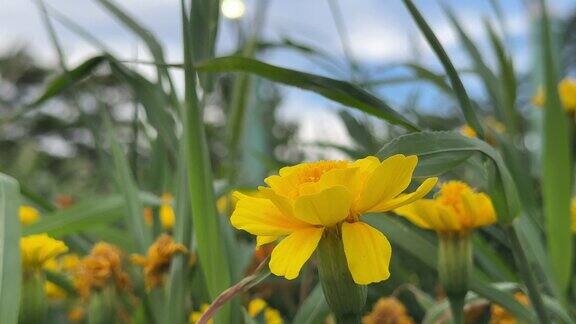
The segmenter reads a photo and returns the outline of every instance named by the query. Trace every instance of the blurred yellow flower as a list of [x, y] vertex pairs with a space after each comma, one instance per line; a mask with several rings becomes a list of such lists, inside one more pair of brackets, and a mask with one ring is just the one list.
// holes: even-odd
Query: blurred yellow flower
[[362, 318], [362, 324], [411, 324], [415, 322], [409, 315], [404, 305], [395, 297], [389, 297], [385, 298], [380, 298], [374, 305], [370, 313]]
[[283, 324], [284, 322], [282, 317], [279, 311], [275, 309], [269, 307], [264, 310], [264, 319], [266, 324]]
[[438, 195], [433, 199], [422, 199], [411, 204], [400, 207], [395, 210], [396, 213], [407, 218], [410, 221], [421, 228], [434, 230], [440, 233], [456, 233], [465, 234], [474, 228], [489, 225], [496, 221], [496, 216], [490, 197], [483, 193], [478, 193], [463, 182], [457, 181], [452, 181], [442, 184]]
[[293, 166], [280, 169], [279, 174], [268, 177], [265, 181], [268, 187], [259, 187], [260, 197], [252, 197], [235, 191], [238, 202], [235, 210], [231, 217], [231, 222], [234, 227], [258, 236], [258, 243], [270, 242], [277, 239], [281, 239], [280, 243], [274, 248], [269, 265], [272, 273], [291, 279], [297, 278], [303, 265], [311, 256], [323, 235], [325, 229], [334, 229], [341, 232], [346, 260], [353, 279], [358, 284], [365, 284], [386, 280], [389, 276], [389, 262], [391, 255], [391, 245], [383, 234], [369, 225], [360, 221], [360, 216], [369, 212], [386, 212], [415, 201], [426, 195], [437, 182], [436, 178], [426, 179], [423, 184], [412, 193], [401, 195], [409, 186], [418, 160], [417, 156], [394, 155], [381, 162], [377, 157], [370, 156], [356, 161], [324, 161], [303, 163]]
[[[516, 324], [517, 322], [516, 318], [506, 310], [499, 305], [493, 304], [491, 310], [490, 324]], [[523, 293], [517, 292], [514, 296], [517, 301], [522, 304], [526, 306], [530, 304], [528, 297]]]
[[54, 239], [45, 234], [39, 234], [33, 235], [26, 236], [20, 239], [20, 246], [22, 263], [24, 270], [30, 271], [31, 270], [40, 270], [48, 262], [49, 262], [59, 255], [67, 252], [68, 248], [64, 242]]
[[476, 138], [477, 136], [477, 134], [475, 130], [468, 125], [466, 124], [461, 127], [459, 131], [461, 135], [472, 138]]
[[24, 226], [26, 226], [34, 223], [38, 221], [40, 217], [40, 214], [38, 210], [31, 206], [25, 205], [23, 205], [19, 207], [19, 217], [20, 223]]
[[[190, 314], [189, 321], [190, 324], [196, 324], [204, 313], [206, 312], [209, 307], [209, 305], [207, 304], [202, 304], [199, 311], [195, 311]], [[213, 320], [211, 319], [206, 323], [211, 324], [213, 324]]]
[[184, 245], [175, 243], [172, 238], [172, 237], [166, 234], [162, 234], [148, 249], [146, 256], [135, 254], [131, 256], [131, 261], [136, 264], [142, 266], [144, 270], [145, 280], [147, 288], [153, 288], [162, 284], [164, 275], [169, 269], [170, 262], [174, 254], [179, 253], [186, 253], [187, 249]]
[[130, 286], [129, 275], [122, 270], [122, 253], [116, 246], [103, 242], [98, 242], [92, 249], [89, 255], [80, 260], [74, 271], [74, 284], [79, 294], [84, 298], [88, 298], [92, 290], [104, 288], [107, 284], [115, 284], [116, 288], [120, 290], [127, 290]]
[[[563, 78], [558, 85], [558, 92], [563, 109], [567, 112], [572, 112], [576, 111], [576, 79], [570, 78]], [[532, 102], [535, 106], [540, 107], [545, 107], [545, 95], [544, 90], [541, 86], [537, 90], [536, 95], [532, 98]]]
[[260, 298], [255, 298], [250, 301], [248, 305], [248, 313], [250, 317], [254, 317], [261, 313], [267, 306], [267, 302], [264, 300]]
[[169, 230], [173, 228], [175, 221], [175, 215], [174, 210], [172, 205], [173, 201], [173, 196], [169, 193], [165, 193], [161, 196], [160, 217], [160, 221], [163, 228]]
[[52, 300], [59, 300], [63, 299], [67, 296], [66, 291], [61, 288], [57, 285], [49, 281], [45, 281], [44, 284], [44, 290], [47, 297]]

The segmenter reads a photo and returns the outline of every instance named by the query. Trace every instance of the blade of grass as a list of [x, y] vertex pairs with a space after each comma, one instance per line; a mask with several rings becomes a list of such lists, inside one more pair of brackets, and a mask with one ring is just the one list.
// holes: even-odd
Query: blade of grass
[[543, 129], [542, 158], [542, 188], [544, 211], [548, 244], [548, 251], [553, 273], [559, 288], [562, 292], [566, 292], [571, 275], [572, 259], [572, 251], [570, 221], [570, 202], [572, 173], [571, 154], [570, 150], [571, 146], [568, 128], [568, 120], [563, 111], [558, 92], [558, 62], [556, 62], [553, 47], [550, 23], [546, 6], [546, 1], [541, 0], [541, 33], [540, 46], [543, 52], [543, 60], [545, 87], [545, 103]]
[[310, 324], [320, 324], [325, 323], [326, 319], [330, 312], [330, 310], [326, 302], [322, 289], [321, 285], [317, 284], [312, 291], [300, 306], [293, 320], [293, 323]]
[[18, 318], [20, 297], [21, 273], [21, 266], [19, 242], [20, 238], [20, 224], [18, 216], [18, 211], [20, 198], [19, 191], [19, 186], [16, 180], [10, 177], [0, 173], [0, 322], [8, 324], [17, 324]]
[[371, 94], [357, 87], [350, 83], [320, 76], [279, 67], [248, 58], [230, 56], [228, 57], [222, 57], [200, 63], [196, 65], [197, 70], [207, 72], [222, 72], [241, 71], [255, 74], [273, 81], [297, 87], [315, 92], [327, 98], [375, 116], [394, 124], [401, 126], [410, 131], [418, 131], [419, 127], [407, 119], [392, 108], [387, 104]]
[[152, 241], [151, 233], [146, 227], [143, 216], [144, 214], [136, 183], [135, 183], [124, 152], [117, 141], [115, 132], [110, 120], [106, 117], [104, 121], [106, 132], [112, 155], [115, 172], [114, 173], [118, 190], [122, 193], [126, 206], [126, 223], [130, 230], [140, 253], [145, 254]]
[[404, 3], [414, 20], [441, 62], [449, 78], [455, 93], [460, 103], [460, 107], [469, 126], [473, 128], [481, 139], [484, 137], [484, 131], [476, 114], [473, 105], [456, 70], [438, 39], [426, 21], [411, 0], [403, 0]]
[[[193, 229], [197, 245], [197, 252], [210, 296], [214, 300], [219, 294], [231, 285], [231, 270], [222, 234], [220, 230], [219, 218], [215, 204], [212, 175], [205, 131], [202, 116], [202, 111], [196, 91], [196, 75], [193, 67], [191, 41], [191, 26], [187, 16], [184, 0], [181, 1], [182, 30], [184, 49], [185, 103], [182, 110], [184, 133], [186, 164], [186, 170], [188, 177], [189, 192], [193, 222]], [[229, 304], [221, 308], [217, 317], [217, 322], [226, 323], [230, 322], [231, 317]]]

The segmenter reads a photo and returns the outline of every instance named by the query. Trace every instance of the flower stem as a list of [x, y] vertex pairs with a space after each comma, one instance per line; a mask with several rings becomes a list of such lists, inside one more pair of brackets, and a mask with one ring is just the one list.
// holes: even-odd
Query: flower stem
[[366, 286], [355, 284], [348, 268], [347, 261], [344, 252], [340, 231], [336, 228], [326, 230], [319, 244], [317, 251], [319, 277], [326, 300], [335, 317], [338, 324], [354, 324], [361, 323], [361, 315], [366, 302], [367, 294]]
[[453, 297], [449, 297], [449, 301], [452, 314], [453, 322], [455, 324], [463, 324], [464, 322], [464, 304], [465, 306], [464, 296], [451, 296]]

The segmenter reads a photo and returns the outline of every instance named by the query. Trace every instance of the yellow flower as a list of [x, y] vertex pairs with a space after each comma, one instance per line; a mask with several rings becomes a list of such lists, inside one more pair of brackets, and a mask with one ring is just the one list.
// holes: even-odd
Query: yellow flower
[[405, 195], [400, 195], [409, 185], [418, 160], [416, 156], [395, 155], [381, 162], [377, 158], [372, 156], [356, 161], [327, 161], [311, 162], [283, 168], [279, 171], [279, 175], [274, 175], [264, 179], [268, 187], [259, 187], [260, 197], [252, 197], [238, 192], [234, 193], [238, 200], [236, 208], [231, 217], [231, 222], [234, 227], [258, 236], [258, 245], [280, 239], [280, 243], [274, 248], [269, 265], [272, 273], [292, 280], [297, 277], [303, 264], [311, 257], [326, 229], [334, 229], [341, 232], [347, 263], [353, 279], [358, 284], [365, 284], [386, 280], [389, 276], [389, 262], [391, 255], [390, 243], [382, 233], [367, 224], [360, 221], [360, 216], [369, 212], [385, 212], [420, 199], [432, 189], [436, 182], [436, 178], [427, 179], [416, 191]]
[[147, 256], [137, 255], [132, 255], [131, 259], [133, 263], [140, 265], [144, 268], [145, 281], [148, 288], [153, 288], [159, 286], [163, 281], [164, 274], [169, 270], [170, 262], [174, 254], [179, 253], [186, 253], [187, 251], [186, 247], [181, 244], [178, 244], [173, 241], [172, 237], [166, 234], [163, 234], [150, 246], [147, 252]]
[[476, 138], [477, 136], [477, 134], [475, 130], [468, 125], [466, 124], [461, 127], [459, 131], [461, 135], [472, 138]]
[[[192, 312], [190, 315], [189, 319], [189, 323], [192, 324], [196, 324], [204, 313], [206, 312], [209, 307], [209, 305], [207, 304], [202, 304], [199, 311]], [[209, 324], [213, 324], [213, 319], [209, 319], [207, 323]]]
[[44, 290], [47, 297], [52, 300], [59, 300], [63, 299], [67, 296], [66, 291], [61, 288], [57, 285], [49, 281], [45, 281], [44, 286]]
[[[572, 112], [576, 111], [576, 79], [568, 78], [564, 78], [558, 85], [558, 92], [563, 109], [567, 112]], [[536, 95], [532, 98], [532, 102], [536, 107], [541, 107], [545, 106], [545, 95], [543, 87], [538, 87]]]
[[84, 298], [88, 298], [92, 290], [97, 289], [101, 289], [108, 284], [114, 283], [117, 289], [122, 290], [127, 290], [130, 286], [130, 282], [127, 274], [122, 269], [122, 254], [120, 250], [113, 245], [99, 241], [92, 249], [89, 255], [80, 260], [74, 271], [74, 284], [79, 294]]
[[[226, 214], [229, 210], [233, 210], [236, 206], [238, 200], [237, 196], [231, 193], [228, 193], [223, 195], [217, 199], [216, 204], [217, 209], [220, 214]], [[260, 193], [256, 190], [243, 190], [238, 192], [240, 192], [246, 195], [251, 196], [258, 197]]]
[[40, 217], [40, 214], [38, 210], [33, 207], [25, 205], [23, 205], [19, 207], [19, 215], [20, 223], [24, 226], [26, 226], [34, 223], [38, 221]]
[[465, 234], [474, 228], [489, 225], [496, 221], [496, 216], [490, 197], [483, 193], [478, 193], [463, 182], [457, 181], [451, 181], [441, 185], [439, 194], [433, 199], [423, 199], [396, 209], [395, 212], [400, 215], [405, 217], [410, 221], [421, 228], [434, 230], [440, 233], [456, 233]]
[[374, 305], [370, 313], [362, 318], [362, 324], [411, 324], [415, 322], [409, 315], [404, 305], [395, 297], [389, 297], [385, 298], [380, 298]]
[[[512, 314], [508, 313], [505, 309], [498, 305], [494, 304], [491, 308], [490, 324], [516, 324], [517, 322], [516, 318]], [[519, 292], [514, 295], [514, 296], [517, 301], [526, 306], [530, 304], [528, 297], [524, 294]]]
[[253, 318], [255, 317], [263, 311], [267, 306], [267, 302], [264, 300], [260, 298], [256, 298], [252, 300], [251, 300], [248, 305], [248, 314]]
[[57, 256], [67, 252], [68, 248], [64, 242], [54, 239], [45, 234], [39, 234], [33, 235], [26, 236], [20, 239], [20, 248], [23, 268], [26, 270], [39, 270], [48, 262], [49, 262]]
[[266, 324], [284, 324], [283, 319], [279, 311], [275, 309], [271, 308], [266, 308], [264, 311], [264, 319]]
[[175, 215], [174, 210], [172, 206], [173, 200], [173, 196], [169, 193], [165, 193], [161, 196], [160, 217], [160, 221], [163, 228], [168, 230], [173, 228], [175, 221]]

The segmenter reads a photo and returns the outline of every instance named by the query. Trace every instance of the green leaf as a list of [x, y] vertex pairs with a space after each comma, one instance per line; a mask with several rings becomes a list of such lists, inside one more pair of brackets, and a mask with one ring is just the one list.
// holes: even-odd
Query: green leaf
[[326, 302], [321, 285], [317, 284], [313, 290], [303, 302], [299, 308], [294, 318], [293, 323], [312, 324], [321, 324], [326, 322], [326, 319], [330, 312], [330, 310]]
[[510, 173], [500, 155], [488, 144], [478, 139], [465, 137], [455, 132], [420, 132], [401, 136], [391, 141], [384, 146], [377, 155], [381, 158], [400, 153], [405, 154], [417, 154], [421, 159], [436, 155], [440, 156], [443, 154], [457, 152], [479, 152], [491, 159], [497, 167], [497, 178], [501, 187], [504, 197], [503, 201], [496, 200], [494, 196], [492, 197], [498, 214], [498, 222], [509, 223], [519, 214], [519, 209], [518, 194]]
[[69, 208], [45, 215], [37, 222], [22, 229], [23, 235], [27, 235], [43, 233], [47, 233], [52, 236], [59, 237], [69, 234], [77, 233], [97, 225], [108, 223], [118, 219], [123, 215], [123, 198], [117, 195], [106, 197], [93, 197], [87, 200], [75, 204]]
[[555, 48], [553, 48], [550, 23], [546, 6], [546, 1], [541, 0], [542, 13], [540, 46], [543, 50], [543, 60], [545, 84], [545, 105], [544, 112], [542, 154], [542, 189], [544, 212], [549, 256], [554, 276], [559, 288], [563, 293], [567, 290], [572, 271], [572, 260], [573, 256], [571, 240], [572, 236], [571, 229], [570, 206], [572, 174], [571, 147], [568, 125], [568, 119], [563, 109], [558, 93], [558, 63], [555, 59]]
[[139, 196], [139, 192], [126, 158], [125, 154], [116, 139], [116, 135], [110, 120], [106, 117], [105, 122], [106, 132], [112, 153], [115, 177], [116, 182], [118, 189], [123, 195], [126, 209], [126, 223], [132, 234], [133, 238], [137, 243], [139, 253], [145, 253], [152, 242], [152, 237], [150, 232], [146, 227], [143, 215], [144, 215], [142, 204]]
[[21, 265], [19, 244], [20, 236], [20, 224], [18, 214], [20, 195], [19, 185], [15, 179], [0, 173], [0, 323], [11, 324], [17, 324], [18, 318], [20, 297], [21, 273]]
[[430, 45], [441, 62], [450, 80], [453, 89], [457, 98], [460, 103], [460, 106], [468, 124], [475, 130], [479, 137], [484, 138], [484, 131], [474, 110], [474, 108], [470, 99], [456, 70], [438, 39], [426, 21], [411, 0], [403, 0], [404, 3], [421, 31], [424, 35]]
[[419, 130], [418, 126], [413, 123], [397, 112], [387, 104], [371, 94], [361, 89], [350, 83], [316, 75], [283, 68], [268, 64], [252, 59], [240, 57], [228, 56], [230, 57], [222, 57], [202, 62], [196, 65], [196, 70], [204, 72], [224, 72], [241, 71], [255, 74], [273, 81], [297, 87], [315, 92], [327, 98], [335, 101], [347, 106], [356, 108], [362, 111], [403, 127], [411, 131]]

